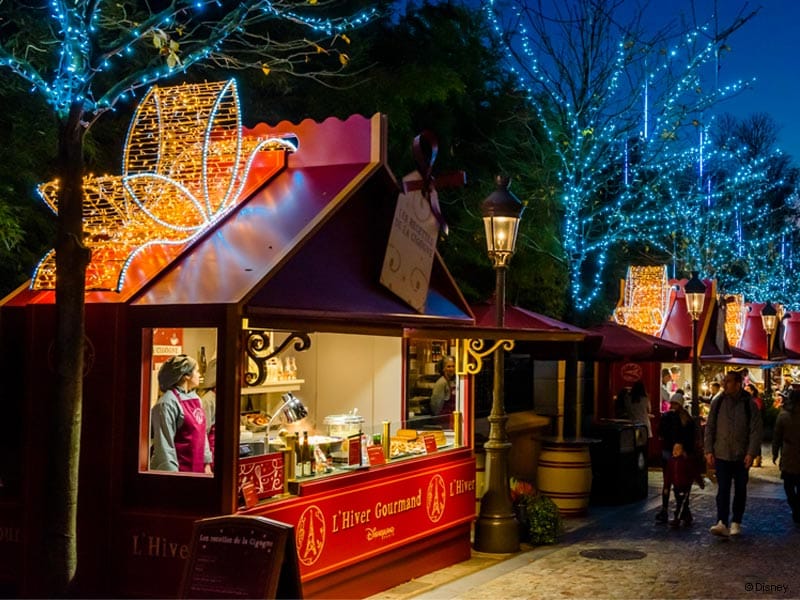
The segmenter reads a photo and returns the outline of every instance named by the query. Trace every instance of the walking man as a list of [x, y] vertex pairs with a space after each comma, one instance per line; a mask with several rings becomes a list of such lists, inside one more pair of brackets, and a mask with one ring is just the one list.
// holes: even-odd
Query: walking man
[[[739, 535], [746, 502], [746, 492], [749, 470], [755, 457], [760, 455], [763, 427], [761, 415], [752, 398], [743, 388], [743, 378], [741, 371], [729, 371], [724, 378], [722, 394], [711, 403], [704, 438], [707, 466], [715, 468], [718, 486], [716, 498], [717, 523], [710, 528], [711, 533], [718, 536]], [[730, 530], [728, 525], [731, 514], [731, 491], [732, 483], [734, 490]]]
[[772, 459], [774, 464], [780, 455], [780, 469], [788, 504], [790, 506], [794, 523], [800, 525], [800, 389], [793, 389], [785, 399], [775, 425], [772, 444]]

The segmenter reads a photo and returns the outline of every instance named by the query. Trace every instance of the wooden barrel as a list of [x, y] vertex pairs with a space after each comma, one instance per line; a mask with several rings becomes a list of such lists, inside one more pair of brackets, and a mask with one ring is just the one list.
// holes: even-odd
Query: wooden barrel
[[538, 462], [537, 487], [540, 492], [551, 499], [557, 505], [562, 516], [573, 517], [585, 515], [588, 508], [591, 490], [592, 478], [591, 461], [588, 444], [579, 442], [562, 442], [544, 441]]

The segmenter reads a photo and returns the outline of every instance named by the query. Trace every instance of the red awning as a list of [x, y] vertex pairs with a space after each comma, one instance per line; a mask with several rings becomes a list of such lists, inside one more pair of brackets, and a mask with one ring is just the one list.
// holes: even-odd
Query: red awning
[[[555, 330], [575, 333], [588, 334], [587, 330], [562, 322], [552, 318], [520, 307], [506, 304], [505, 313], [505, 327], [509, 329]], [[484, 302], [470, 305], [476, 320], [475, 325], [479, 327], [494, 327], [496, 322], [496, 303], [493, 297], [492, 299]]]
[[589, 330], [602, 336], [602, 342], [596, 356], [598, 360], [612, 360], [668, 362], [688, 360], [691, 352], [691, 348], [661, 339], [612, 322], [608, 322], [588, 328]]
[[507, 304], [505, 309], [504, 328], [496, 328], [496, 305], [494, 297], [489, 300], [469, 306], [476, 320], [474, 326], [470, 328], [472, 337], [479, 337], [485, 339], [513, 339], [519, 342], [520, 346], [540, 360], [557, 360], [567, 358], [578, 358], [582, 360], [593, 360], [593, 356], [600, 344], [600, 337], [590, 331], [520, 307]]

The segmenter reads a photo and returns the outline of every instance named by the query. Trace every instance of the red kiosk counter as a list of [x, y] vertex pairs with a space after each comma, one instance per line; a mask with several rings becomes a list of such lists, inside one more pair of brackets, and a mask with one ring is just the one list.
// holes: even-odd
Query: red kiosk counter
[[[174, 206], [161, 212], [141, 198], [138, 237], [156, 231], [160, 239], [129, 248], [130, 235], [110, 249], [93, 248], [94, 261], [114, 255], [115, 261], [90, 266], [86, 299], [86, 351], [79, 483], [77, 595], [89, 597], [175, 597], [179, 593], [196, 519], [226, 515], [259, 515], [293, 525], [303, 595], [311, 597], [363, 597], [470, 556], [470, 525], [475, 516], [475, 460], [473, 455], [468, 377], [460, 378], [454, 413], [438, 418], [408, 410], [410, 328], [423, 346], [449, 352], [450, 342], [440, 332], [472, 325], [472, 314], [437, 253], [421, 311], [412, 308], [379, 282], [399, 189], [385, 162], [385, 119], [379, 115], [245, 129], [239, 144], [217, 131], [224, 126], [216, 112], [215, 135], [202, 137], [205, 144], [226, 143], [224, 148], [202, 148], [205, 168], [172, 171], [210, 179], [159, 190]], [[0, 306], [0, 374], [5, 382], [0, 440], [0, 589], [9, 595], [36, 595], [41, 550], [41, 513], [52, 508], [45, 492], [47, 444], [39, 428], [53, 391], [54, 294], [49, 288], [46, 260], [32, 283], [5, 298]], [[160, 365], [177, 353], [198, 359], [207, 425], [213, 421], [213, 474], [157, 471], [153, 463], [152, 410], [161, 395], [156, 382]], [[220, 97], [236, 92], [230, 83], [184, 86], [161, 95], [161, 119], [168, 112], [166, 102], [201, 98], [207, 85]], [[171, 223], [192, 204], [202, 225], [186, 235], [187, 224]], [[237, 160], [247, 163], [231, 184], [212, 179]], [[148, 95], [127, 141], [130, 149], [147, 116]], [[311, 457], [294, 450], [306, 433], [316, 450]], [[188, 146], [171, 148], [160, 148], [176, 161], [185, 160]], [[143, 167], [126, 154], [123, 179]], [[425, 354], [425, 363], [411, 366], [430, 373], [433, 356]], [[312, 475], [301, 472], [308, 457], [314, 462]], [[177, 196], [193, 191], [210, 202]], [[214, 190], [235, 194], [217, 203]], [[428, 327], [437, 328], [437, 339], [424, 339]]]

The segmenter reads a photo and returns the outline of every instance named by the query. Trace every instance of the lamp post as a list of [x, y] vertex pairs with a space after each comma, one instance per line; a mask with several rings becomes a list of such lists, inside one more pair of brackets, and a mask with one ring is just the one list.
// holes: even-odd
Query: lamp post
[[[766, 358], [769, 362], [771, 352], [772, 336], [776, 330], [778, 317], [777, 310], [768, 300], [761, 313], [762, 324], [767, 336], [767, 347]], [[765, 376], [765, 397], [771, 398], [771, 368], [767, 368]]]
[[688, 312], [692, 320], [692, 352], [693, 356], [692, 371], [692, 395], [691, 399], [692, 415], [696, 417], [699, 415], [699, 374], [700, 368], [698, 336], [698, 329], [697, 324], [703, 311], [705, 296], [706, 286], [699, 278], [697, 271], [692, 271], [692, 278], [685, 284], [684, 289]]
[[[508, 470], [508, 454], [511, 446], [505, 429], [507, 418], [504, 406], [504, 350], [499, 346], [494, 353], [494, 378], [492, 408], [488, 419], [490, 426], [489, 437], [484, 446], [486, 454], [486, 489], [481, 499], [479, 515], [475, 527], [474, 546], [477, 551], [492, 553], [511, 553], [519, 550], [519, 532], [510, 497]], [[506, 270], [514, 252], [519, 223], [524, 206], [508, 189], [510, 181], [507, 177], [497, 176], [495, 191], [484, 200], [481, 209], [486, 234], [488, 254], [496, 271], [496, 326], [503, 327], [505, 316]]]

